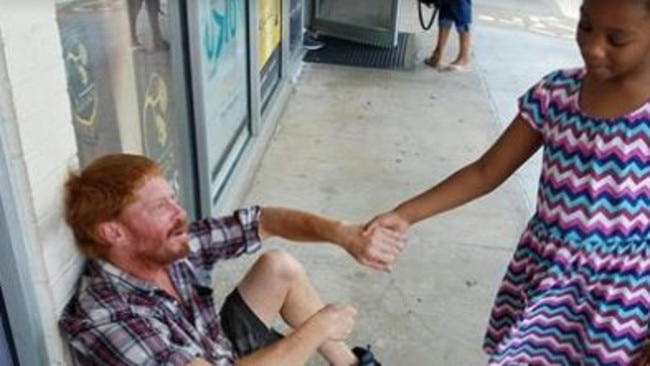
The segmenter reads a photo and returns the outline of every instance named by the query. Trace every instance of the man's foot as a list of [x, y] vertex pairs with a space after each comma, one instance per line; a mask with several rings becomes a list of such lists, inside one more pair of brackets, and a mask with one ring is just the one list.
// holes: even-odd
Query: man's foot
[[370, 344], [366, 348], [360, 347], [355, 347], [351, 350], [359, 360], [359, 366], [381, 366], [381, 364], [376, 360], [374, 355], [370, 349]]
[[303, 47], [308, 50], [317, 50], [323, 48], [325, 45], [325, 43], [318, 40], [317, 40], [315, 36], [308, 32], [303, 33]]

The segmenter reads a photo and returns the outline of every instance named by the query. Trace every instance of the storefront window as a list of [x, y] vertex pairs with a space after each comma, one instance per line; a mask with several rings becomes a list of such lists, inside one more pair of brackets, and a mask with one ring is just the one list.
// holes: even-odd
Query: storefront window
[[275, 87], [280, 79], [281, 67], [282, 11], [282, 0], [258, 0], [258, 67], [260, 75], [260, 90], [262, 106], [262, 111], [264, 111], [273, 93]]
[[0, 289], [0, 365], [6, 366], [10, 366], [14, 365], [14, 353], [12, 348], [10, 348], [11, 343], [10, 339], [9, 326], [8, 319], [4, 303], [4, 300], [1, 288]]
[[173, 88], [173, 72], [183, 74], [183, 68], [172, 60], [182, 59], [173, 55], [175, 48], [170, 46], [173, 32], [178, 36], [180, 27], [173, 27], [172, 19], [178, 11], [169, 7], [170, 0], [57, 0], [56, 4], [71, 105], [80, 161], [83, 166], [96, 157], [109, 153], [120, 152], [141, 153], [153, 158], [160, 163], [168, 180], [177, 190], [186, 206], [193, 206], [192, 172], [184, 161], [189, 154], [189, 148], [182, 141], [189, 133], [185, 108], [181, 105], [186, 99], [181, 88]]
[[202, 131], [196, 139], [201, 151], [203, 166], [198, 170], [210, 173], [205, 177], [205, 183], [209, 182], [209, 187], [205, 188], [211, 199], [212, 205], [204, 208], [211, 211], [219, 199], [221, 192], [250, 136], [249, 126], [250, 122], [249, 101], [247, 23], [247, 7], [246, 0], [199, 0], [188, 3], [190, 41], [197, 126]]
[[301, 49], [302, 40], [303, 24], [303, 0], [291, 0], [290, 11], [289, 38], [289, 52], [292, 58], [296, 56]]

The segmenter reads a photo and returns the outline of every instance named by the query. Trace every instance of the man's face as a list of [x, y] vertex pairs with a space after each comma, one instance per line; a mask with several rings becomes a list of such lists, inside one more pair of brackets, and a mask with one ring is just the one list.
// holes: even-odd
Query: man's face
[[189, 250], [186, 216], [185, 210], [177, 203], [175, 192], [163, 178], [158, 176], [154, 176], [145, 180], [143, 185], [135, 191], [135, 201], [127, 206], [118, 218], [118, 221], [125, 230], [125, 245], [118, 250], [126, 250], [133, 260], [139, 261], [143, 266], [166, 266], [188, 254]]

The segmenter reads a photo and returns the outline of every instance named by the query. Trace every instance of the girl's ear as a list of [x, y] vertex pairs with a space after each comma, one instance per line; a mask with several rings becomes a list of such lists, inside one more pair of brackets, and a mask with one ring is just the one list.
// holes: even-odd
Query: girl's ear
[[96, 230], [96, 232], [102, 243], [109, 246], [119, 246], [125, 241], [126, 235], [124, 228], [121, 224], [113, 220], [105, 222], [99, 224]]

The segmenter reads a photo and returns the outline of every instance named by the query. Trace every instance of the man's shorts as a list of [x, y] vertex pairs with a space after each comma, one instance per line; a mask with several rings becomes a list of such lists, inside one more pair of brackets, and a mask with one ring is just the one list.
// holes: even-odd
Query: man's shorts
[[244, 356], [283, 338], [283, 336], [272, 328], [267, 327], [248, 306], [243, 299], [236, 288], [227, 297], [220, 311], [221, 321], [222, 327], [227, 337], [233, 345], [239, 357]]
[[440, 8], [438, 16], [439, 28], [449, 28], [454, 23], [459, 32], [468, 32], [472, 17], [472, 7], [471, 0], [450, 0]]

